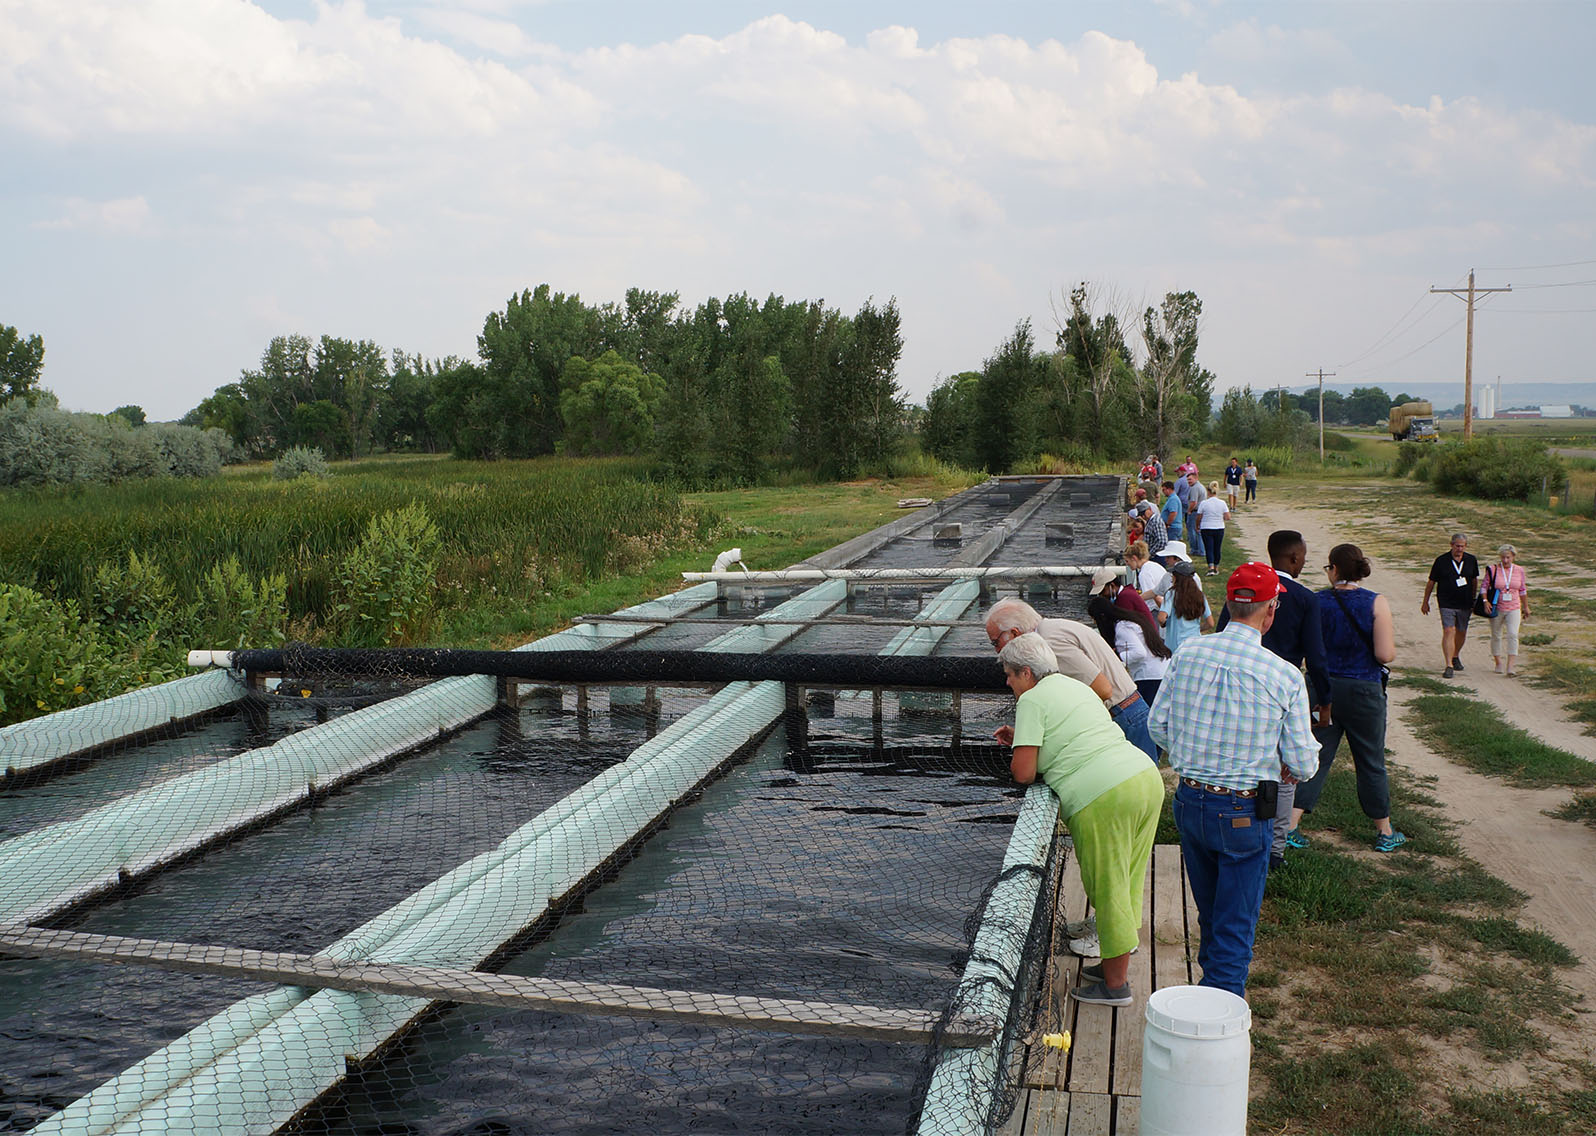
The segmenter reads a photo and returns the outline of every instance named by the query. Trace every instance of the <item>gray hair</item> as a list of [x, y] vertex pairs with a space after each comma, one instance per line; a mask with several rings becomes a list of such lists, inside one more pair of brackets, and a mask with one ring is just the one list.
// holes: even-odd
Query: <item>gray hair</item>
[[1034, 632], [1040, 624], [1042, 617], [1030, 604], [1016, 598], [1007, 598], [997, 602], [987, 612], [986, 622], [987, 627], [997, 626], [1001, 629], [1017, 629], [1020, 633]]
[[1231, 619], [1244, 622], [1276, 601], [1272, 599], [1255, 602], [1246, 602], [1231, 600], [1227, 603]]
[[1511, 544], [1502, 544], [1498, 550], [1499, 555], [1511, 553], [1516, 557], [1517, 553], [1516, 547]]
[[1006, 670], [1017, 672], [1022, 669], [1029, 669], [1034, 679], [1039, 680], [1058, 671], [1057, 659], [1053, 650], [1041, 635], [1033, 631], [1018, 636], [1010, 641], [999, 654], [999, 660]]
[[1450, 535], [1449, 541], [1464, 541], [1466, 544], [1469, 538], [1466, 533], [1460, 532], [1455, 532]]

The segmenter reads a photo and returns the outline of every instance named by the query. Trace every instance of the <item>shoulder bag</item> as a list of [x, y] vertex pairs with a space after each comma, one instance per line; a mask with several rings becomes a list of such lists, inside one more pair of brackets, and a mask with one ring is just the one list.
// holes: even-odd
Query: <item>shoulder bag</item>
[[1494, 571], [1490, 568], [1486, 568], [1487, 578], [1493, 597], [1488, 599], [1486, 593], [1482, 591], [1476, 594], [1472, 608], [1474, 614], [1487, 618], [1493, 618], [1495, 614], [1495, 594], [1497, 590], [1494, 580]]
[[[1374, 658], [1374, 647], [1371, 634], [1363, 630], [1353, 617], [1339, 591], [1332, 585], [1330, 590], [1333, 598], [1342, 611], [1348, 622], [1363, 641]], [[1386, 692], [1390, 673], [1389, 667], [1384, 664], [1379, 664], [1382, 692]]]

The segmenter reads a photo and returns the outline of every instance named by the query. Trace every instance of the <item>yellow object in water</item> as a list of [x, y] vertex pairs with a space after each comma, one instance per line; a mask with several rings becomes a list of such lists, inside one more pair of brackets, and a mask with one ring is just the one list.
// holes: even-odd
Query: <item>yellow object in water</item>
[[1059, 1049], [1068, 1052], [1071, 1047], [1071, 1033], [1066, 1032], [1045, 1034], [1042, 1039], [1044, 1046]]

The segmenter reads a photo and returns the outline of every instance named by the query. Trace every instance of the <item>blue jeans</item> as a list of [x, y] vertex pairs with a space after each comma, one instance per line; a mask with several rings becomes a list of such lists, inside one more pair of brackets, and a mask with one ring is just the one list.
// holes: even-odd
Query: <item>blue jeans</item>
[[1224, 989], [1243, 998], [1267, 874], [1274, 820], [1254, 817], [1254, 799], [1193, 789], [1182, 782], [1176, 789], [1172, 813], [1180, 836], [1187, 878], [1199, 914], [1200, 938], [1198, 960], [1204, 975], [1199, 984]]
[[1159, 760], [1157, 748], [1152, 739], [1148, 729], [1149, 705], [1138, 693], [1137, 699], [1127, 707], [1110, 710], [1112, 718], [1119, 726], [1127, 739], [1149, 756], [1156, 766]]

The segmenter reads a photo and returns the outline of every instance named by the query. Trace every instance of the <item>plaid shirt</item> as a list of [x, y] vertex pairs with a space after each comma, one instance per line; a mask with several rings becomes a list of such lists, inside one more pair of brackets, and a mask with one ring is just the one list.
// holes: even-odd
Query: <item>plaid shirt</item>
[[1222, 632], [1189, 640], [1170, 662], [1147, 723], [1154, 742], [1167, 751], [1171, 767], [1183, 776], [1234, 789], [1252, 788], [1262, 780], [1279, 780], [1282, 762], [1298, 780], [1306, 780], [1317, 771], [1319, 746], [1311, 731], [1310, 700], [1301, 672], [1262, 646], [1259, 630], [1233, 622]]
[[1151, 513], [1141, 514], [1145, 523], [1144, 536], [1152, 556], [1158, 556], [1169, 540], [1167, 528], [1159, 511], [1155, 508]]

